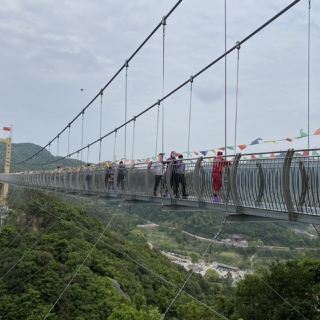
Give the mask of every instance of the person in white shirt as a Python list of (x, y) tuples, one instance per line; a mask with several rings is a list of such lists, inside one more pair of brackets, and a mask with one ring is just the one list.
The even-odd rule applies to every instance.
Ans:
[[(157, 162), (156, 162), (152, 164), (151, 168), (155, 176), (155, 179), (153, 193), (154, 196), (157, 196), (157, 190), (159, 185), (162, 180), (164, 168), (163, 159), (163, 154), (161, 153), (159, 153)], [(162, 185), (161, 186), (162, 188)]]

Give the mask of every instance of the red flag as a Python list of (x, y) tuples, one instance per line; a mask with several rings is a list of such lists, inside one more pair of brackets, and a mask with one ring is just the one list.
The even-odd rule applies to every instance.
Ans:
[(246, 144), (242, 144), (237, 146), (240, 148), (238, 149), (243, 150), (247, 148), (247, 145)]
[(303, 153), (304, 158), (305, 157), (309, 156), (309, 151), (308, 150), (304, 150)]
[(320, 135), (320, 128), (316, 130), (314, 134), (315, 135)]
[(3, 130), (6, 131), (11, 131), (11, 128), (9, 127), (3, 127)]

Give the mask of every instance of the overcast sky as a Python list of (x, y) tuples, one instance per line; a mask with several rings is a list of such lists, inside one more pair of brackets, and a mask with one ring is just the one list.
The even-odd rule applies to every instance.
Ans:
[[(8, 0), (1, 0), (0, 15), (0, 124), (14, 126), (14, 142), (32, 142), (43, 146), (81, 110), (110, 78), (174, 4), (176, 0)], [(256, 138), (274, 139), (298, 136), (300, 129), (307, 129), (307, 0), (303, 0), (291, 10), (244, 45), (240, 52), (239, 110), (238, 125), (238, 144), (248, 144)], [(224, 52), (224, 39), (223, 0), (184, 0), (168, 20), (166, 30), (165, 77), (165, 92), (169, 91)], [(203, 150), (224, 146), (224, 65), (222, 61), (194, 81), (191, 132), (191, 150)], [(128, 72), (128, 117), (135, 115), (161, 97), (162, 30), (159, 30), (130, 64)], [(288, 4), (290, 0), (228, 0), (228, 47), (232, 46)], [(187, 151), (187, 131), (190, 85), (165, 102), (165, 150)], [(320, 54), (319, 1), (313, 1), (312, 10), (311, 134), (320, 126), (319, 89)], [(103, 133), (107, 133), (124, 121), (124, 94), (125, 76), (122, 72), (103, 95)], [(134, 156), (139, 158), (154, 154), (156, 136), (156, 110), (150, 112), (137, 121)], [(234, 137), (235, 92), (236, 84), (236, 52), (228, 56), (228, 144), (233, 144)], [(85, 116), (85, 144), (99, 137), (99, 104), (97, 100)], [(307, 139), (302, 139), (294, 143), (268, 144), (252, 147), (246, 151), (268, 151), (281, 149), (306, 147)], [(76, 123), (71, 132), (71, 150), (80, 147), (80, 122)], [(113, 136), (103, 142), (103, 160), (111, 159), (113, 152)], [(124, 147), (122, 130), (118, 135), (116, 153), (118, 158), (122, 158)], [(67, 134), (61, 138), (60, 155), (67, 152)], [(131, 156), (132, 136), (132, 126), (128, 126), (128, 156)], [(90, 161), (97, 161), (98, 147), (90, 150)], [(311, 137), (311, 146), (320, 146), (320, 136)], [(56, 153), (56, 145), (51, 150)]]

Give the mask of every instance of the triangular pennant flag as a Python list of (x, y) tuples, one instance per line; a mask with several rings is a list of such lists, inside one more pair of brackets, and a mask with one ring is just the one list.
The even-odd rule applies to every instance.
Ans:
[(209, 150), (212, 152), (213, 152), (214, 155), (216, 155), (216, 150), (214, 149)]
[(319, 128), (315, 131), (314, 135), (320, 135), (320, 128)]
[(291, 138), (285, 138), (287, 139), (283, 139), (289, 142), (292, 142), (294, 140)]
[(296, 137), (296, 139), (299, 139), (307, 137), (308, 135), (309, 134), (305, 133), (303, 129), (300, 129), (300, 136)]
[(251, 145), (255, 145), (261, 143), (263, 141), (262, 138), (258, 138), (256, 139), (249, 144)]
[(277, 141), (275, 140), (267, 140), (263, 141), (263, 143), (277, 143)]
[(199, 152), (196, 151), (192, 152), (196, 155), (199, 155)]
[(303, 153), (304, 158), (305, 157), (309, 156), (309, 151), (308, 150), (304, 150)]
[(204, 156), (206, 156), (208, 152), (209, 151), (200, 151), (200, 153)]
[(238, 147), (241, 151), (246, 149), (247, 147), (247, 145), (245, 144), (242, 144), (238, 145)]
[(233, 151), (234, 149), (234, 147), (232, 146), (227, 146), (227, 150), (228, 149)]
[(220, 147), (219, 150), (224, 151), (225, 149), (225, 147)]

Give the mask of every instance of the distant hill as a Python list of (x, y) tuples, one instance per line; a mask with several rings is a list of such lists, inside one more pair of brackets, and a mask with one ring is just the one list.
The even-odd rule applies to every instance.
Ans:
[[(12, 145), (12, 157), (11, 164), (12, 162), (11, 172), (21, 171), (28, 170), (53, 169), (59, 166), (76, 166), (84, 163), (80, 161), (75, 159), (65, 159), (55, 163), (47, 164), (59, 158), (55, 156), (48, 151), (44, 150), (38, 155), (33, 159), (25, 163), (21, 164), (17, 164), (41, 149), (41, 146), (31, 143), (17, 143)], [(0, 143), (0, 172), (3, 172), (4, 166), (6, 147), (5, 143)], [(36, 164), (45, 164), (43, 165), (34, 165)]]

